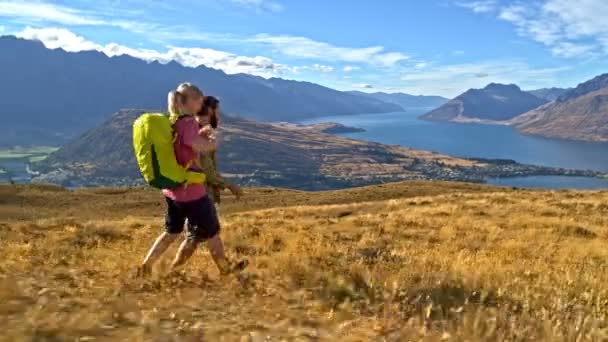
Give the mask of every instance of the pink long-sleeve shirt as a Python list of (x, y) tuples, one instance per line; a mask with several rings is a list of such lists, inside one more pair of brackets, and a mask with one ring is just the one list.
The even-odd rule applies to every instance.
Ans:
[[(193, 147), (195, 139), (197, 139), (199, 131), (199, 126), (196, 120), (190, 116), (186, 116), (177, 121), (174, 127), (176, 138), (174, 145), (177, 162), (184, 167), (190, 166), (191, 169), (195, 169), (198, 162), (199, 156)], [(172, 189), (165, 189), (162, 191), (165, 196), (177, 202), (190, 202), (200, 199), (206, 195), (206, 187), (202, 184), (188, 184)]]

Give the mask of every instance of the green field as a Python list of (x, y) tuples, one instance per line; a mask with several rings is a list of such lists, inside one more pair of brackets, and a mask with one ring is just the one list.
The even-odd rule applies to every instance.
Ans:
[(10, 160), (21, 160), (26, 159), (30, 162), (37, 162), (43, 160), (51, 153), (59, 149), (55, 147), (42, 146), (37, 147), (16, 147), (8, 149), (0, 150), (0, 162)]

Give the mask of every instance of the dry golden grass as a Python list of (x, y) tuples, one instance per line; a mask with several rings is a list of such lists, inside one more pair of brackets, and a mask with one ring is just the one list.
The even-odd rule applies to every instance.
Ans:
[(133, 279), (133, 270), (163, 226), (161, 196), (152, 191), (117, 189), (95, 189), (70, 192), (50, 187), (0, 187), (0, 328), (3, 341), (96, 341), (115, 340), (138, 341), (315, 341), (515, 341), (532, 340), (565, 341), (604, 340), (608, 338), (608, 230), (608, 192), (527, 191), (452, 183), (415, 182), (322, 193), (309, 193), (272, 189), (250, 189), (244, 202), (228, 201), (222, 210), (223, 234), (230, 254), (251, 260), (246, 279), (221, 281), (206, 252), (199, 252), (182, 272), (171, 276), (163, 275), (174, 250), (170, 251), (149, 280)]

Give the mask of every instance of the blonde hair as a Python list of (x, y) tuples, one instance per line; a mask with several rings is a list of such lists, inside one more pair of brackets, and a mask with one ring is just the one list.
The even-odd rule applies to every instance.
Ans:
[(186, 115), (180, 111), (180, 105), (183, 105), (189, 96), (199, 96), (204, 97), (203, 92), (196, 86), (190, 83), (185, 82), (179, 85), (176, 90), (172, 90), (168, 95), (168, 111), (172, 122), (175, 123), (181, 116)]

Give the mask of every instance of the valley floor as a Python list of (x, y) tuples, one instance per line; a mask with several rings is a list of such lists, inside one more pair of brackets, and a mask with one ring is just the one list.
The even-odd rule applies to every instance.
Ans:
[(248, 189), (244, 200), (238, 203), (229, 198), (222, 209), (223, 235), (231, 255), (251, 259), (247, 279), (221, 281), (206, 251), (200, 251), (179, 274), (164, 275), (174, 250), (169, 252), (150, 280), (135, 280), (133, 271), (162, 227), (164, 206), (158, 192), (138, 189), (103, 188), (71, 191), (47, 186), (0, 186), (0, 325), (3, 341), (201, 341), (309, 341), (400, 341), (603, 340), (608, 338), (608, 192), (536, 191), (442, 182), (409, 182), (338, 191), (312, 193), (274, 189)]

